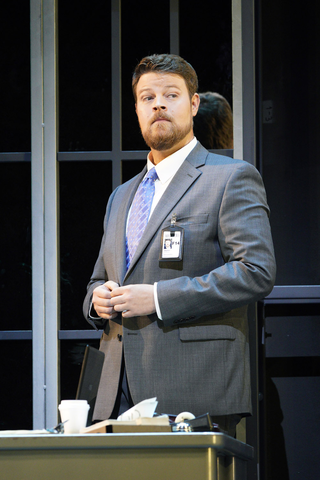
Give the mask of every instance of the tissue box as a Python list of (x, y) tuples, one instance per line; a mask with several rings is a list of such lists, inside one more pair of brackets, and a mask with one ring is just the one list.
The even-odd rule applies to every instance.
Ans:
[(81, 430), (81, 433), (89, 434), (92, 433), (131, 433), (154, 432), (171, 432), (171, 427), (169, 421), (169, 417), (166, 415), (162, 415), (160, 416), (151, 418), (143, 417), (131, 421), (109, 420), (102, 421)]

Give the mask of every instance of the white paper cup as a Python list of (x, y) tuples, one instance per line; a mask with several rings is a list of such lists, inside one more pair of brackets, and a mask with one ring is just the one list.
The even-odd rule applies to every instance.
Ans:
[(66, 422), (64, 425), (64, 433), (67, 434), (79, 433), (81, 429), (86, 427), (88, 412), (90, 407), (86, 400), (62, 400), (58, 408), (60, 413), (61, 422)]

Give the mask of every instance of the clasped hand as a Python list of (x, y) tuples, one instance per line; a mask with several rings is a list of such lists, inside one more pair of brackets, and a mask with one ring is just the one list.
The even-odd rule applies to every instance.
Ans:
[(109, 281), (104, 284), (95, 288), (93, 292), (92, 303), (96, 312), (101, 318), (108, 319), (114, 319), (121, 311), (123, 317), (131, 317), (151, 314), (155, 312), (154, 293), (154, 286), (141, 284), (124, 286), (120, 287), (116, 282)]

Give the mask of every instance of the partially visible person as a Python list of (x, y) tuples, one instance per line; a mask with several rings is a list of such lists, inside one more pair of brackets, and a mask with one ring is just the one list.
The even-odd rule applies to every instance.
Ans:
[(213, 92), (206, 92), (204, 93), (199, 93), (200, 100), (200, 104), (197, 115), (194, 119), (194, 133), (199, 142), (207, 149), (233, 149), (233, 117), (230, 105), (226, 99), (220, 94)]

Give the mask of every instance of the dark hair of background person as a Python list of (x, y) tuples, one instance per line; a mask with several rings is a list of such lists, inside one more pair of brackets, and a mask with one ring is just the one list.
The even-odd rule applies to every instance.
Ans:
[(233, 149), (233, 117), (230, 105), (226, 99), (220, 94), (213, 92), (199, 93), (200, 99), (200, 104), (198, 112), (194, 119), (194, 133), (196, 137), (205, 148), (210, 149)]
[(150, 73), (162, 73), (175, 74), (181, 76), (185, 80), (189, 93), (191, 99), (198, 89), (198, 78), (196, 72), (190, 64), (178, 55), (170, 54), (156, 54), (150, 56), (144, 57), (135, 68), (132, 79), (132, 86), (134, 98), (136, 102), (136, 89), (138, 81), (143, 74)]

